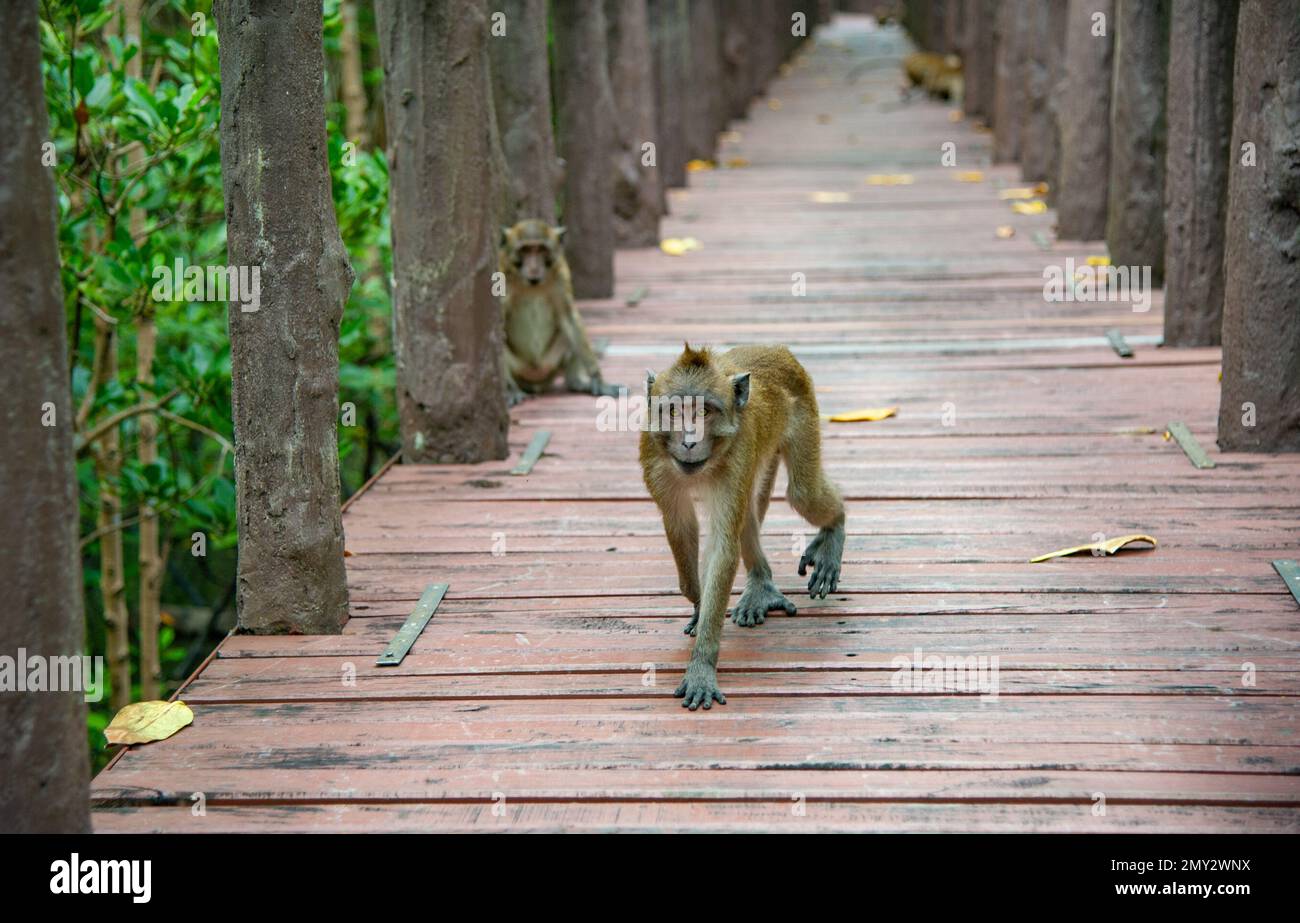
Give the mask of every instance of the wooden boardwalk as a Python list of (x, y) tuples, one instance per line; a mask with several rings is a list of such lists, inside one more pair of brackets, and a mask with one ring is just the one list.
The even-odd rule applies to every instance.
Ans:
[[(99, 831), (721, 830), (1022, 831), (1297, 831), (1300, 827), (1300, 610), (1269, 561), (1299, 557), (1300, 457), (1220, 454), (1215, 447), (1219, 352), (1158, 350), (1162, 305), (1045, 303), (1042, 268), (1104, 252), (1103, 245), (1054, 243), (1052, 214), (1016, 215), (998, 190), (1019, 185), (1016, 167), (989, 167), (989, 139), (933, 101), (898, 102), (899, 36), (842, 17), (782, 76), (725, 143), (720, 159), (743, 158), (747, 165), (692, 174), (689, 190), (673, 192), (664, 237), (695, 237), (703, 247), (676, 258), (651, 249), (618, 254), (618, 298), (584, 305), (593, 337), (608, 338), (607, 377), (641, 390), (645, 367), (663, 368), (682, 344), (789, 343), (814, 376), (824, 412), (897, 405), (894, 419), (825, 425), (825, 464), (848, 498), (848, 541), (839, 593), (812, 606), (794, 569), (808, 531), (777, 493), (763, 535), (778, 583), (801, 609), (750, 631), (726, 623), (720, 668), (728, 705), (690, 714), (671, 695), (690, 651), (672, 561), (636, 463), (636, 433), (599, 430), (594, 399), (560, 394), (528, 402), (515, 412), (510, 461), (473, 466), (393, 467), (345, 513), (353, 617), (341, 637), (231, 637), (182, 693), (197, 719), (173, 739), (127, 752), (94, 782)], [(999, 658), (998, 698), (898, 684), (895, 659), (921, 656)], [(448, 598), (400, 668), (372, 665), (428, 583), (449, 582)], [(1027, 563), (1042, 552), (1135, 531), (1158, 536), (1159, 549)], [(1170, 420), (1184, 420), (1218, 466), (1198, 471), (1162, 432)], [(526, 478), (507, 473), (538, 429), (554, 433), (546, 454)], [(1119, 359), (1103, 335), (1121, 329), (1137, 355)], [(957, 167), (938, 165), (943, 142), (956, 143)], [(873, 175), (910, 174), (911, 184), (873, 185)], [(206, 815), (193, 816), (193, 792), (206, 798)], [(983, 170), (983, 182), (957, 181), (966, 170)], [(807, 295), (791, 294), (799, 272)]]

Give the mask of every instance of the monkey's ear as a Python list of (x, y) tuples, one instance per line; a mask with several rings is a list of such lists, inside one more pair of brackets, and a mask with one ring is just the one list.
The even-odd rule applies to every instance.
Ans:
[(567, 227), (563, 226), (558, 226), (554, 229), (555, 239), (557, 243), (564, 243), (564, 238), (567, 232)]
[(740, 410), (747, 404), (750, 394), (750, 373), (746, 372), (733, 375), (731, 379), (733, 387), (735, 400), (735, 409)]
[(498, 245), (500, 249), (504, 249), (508, 246), (509, 238), (510, 228), (503, 226), (500, 229)]
[(651, 370), (647, 369), (646, 374), (646, 391), (647, 397), (649, 397), (654, 383), (656, 379), (655, 373)]

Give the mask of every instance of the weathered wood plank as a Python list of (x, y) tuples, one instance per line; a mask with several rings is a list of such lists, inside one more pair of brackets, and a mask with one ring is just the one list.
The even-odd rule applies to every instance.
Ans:
[(745, 832), (776, 831), (792, 833), (846, 832), (1047, 832), (1240, 833), (1244, 831), (1295, 833), (1300, 815), (1294, 808), (1138, 805), (1108, 808), (1105, 817), (1093, 816), (1090, 805), (1038, 805), (1004, 804), (949, 805), (812, 803), (797, 813), (788, 798), (784, 803), (730, 804), (555, 803), (519, 804), (494, 812), (494, 805), (309, 805), (214, 807), (202, 818), (193, 818), (188, 808), (128, 808), (100, 810), (93, 816), (96, 832), (242, 833), (453, 832)]

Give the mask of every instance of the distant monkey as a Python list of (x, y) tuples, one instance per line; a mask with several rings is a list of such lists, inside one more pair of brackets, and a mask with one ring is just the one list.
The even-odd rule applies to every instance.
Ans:
[(929, 96), (960, 102), (963, 94), (964, 82), (961, 57), (952, 54), (944, 55), (932, 52), (915, 52), (906, 56), (903, 63), (905, 71), (912, 86), (920, 86)]
[[(814, 599), (837, 589), (845, 536), (845, 512), (840, 492), (823, 472), (820, 453), (820, 418), (812, 380), (785, 347), (739, 347), (719, 355), (687, 346), (675, 363), (661, 374), (648, 373), (647, 386), (651, 422), (639, 441), (644, 480), (659, 509), (678, 572), (680, 589), (696, 608), (685, 631), (698, 636), (683, 681), (675, 693), (690, 710), (726, 701), (717, 684), (716, 671), (723, 622), (739, 558), (743, 558), (747, 573), (746, 587), (731, 616), (737, 626), (761, 625), (769, 610), (780, 609), (793, 616), (797, 608), (777, 589), (760, 543), (760, 528), (767, 510), (779, 462), (784, 461), (788, 475), (787, 497), (792, 507), (819, 530), (800, 559), (798, 574), (814, 569), (807, 586)], [(709, 543), (701, 579), (696, 499), (702, 500), (711, 517)]]
[(565, 227), (553, 228), (541, 220), (526, 220), (501, 230), (499, 245), (499, 267), (505, 278), (504, 316), (506, 337), (505, 356), (509, 404), (518, 403), (528, 393), (540, 393), (548, 389), (554, 377), (562, 371), (568, 390), (596, 395), (618, 396), (620, 387), (603, 383), (598, 362), (574, 304), (570, 272), (562, 247)]

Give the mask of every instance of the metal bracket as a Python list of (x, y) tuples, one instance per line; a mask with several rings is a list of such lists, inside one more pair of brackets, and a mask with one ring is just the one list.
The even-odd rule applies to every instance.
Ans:
[(428, 585), (411, 613), (386, 648), (384, 653), (376, 662), (376, 666), (397, 666), (401, 663), (437, 609), (449, 588), (449, 584), (442, 583)]
[(1168, 424), (1167, 431), (1178, 443), (1194, 466), (1199, 469), (1206, 469), (1216, 467), (1215, 463), (1211, 460), (1184, 423), (1175, 421)]
[(1131, 348), (1120, 331), (1116, 328), (1112, 328), (1106, 332), (1106, 336), (1117, 355), (1122, 358), (1130, 358), (1134, 355)]
[(1296, 601), (1300, 605), (1300, 567), (1295, 560), (1274, 560), (1272, 563), (1275, 569), (1282, 578)]
[(509, 471), (511, 475), (525, 475), (529, 474), (534, 465), (541, 456), (550, 439), (551, 435), (550, 430), (540, 430), (533, 437), (517, 465)]

